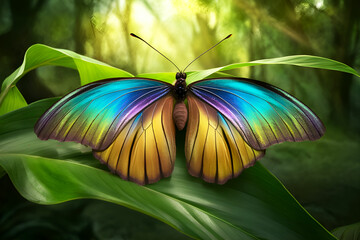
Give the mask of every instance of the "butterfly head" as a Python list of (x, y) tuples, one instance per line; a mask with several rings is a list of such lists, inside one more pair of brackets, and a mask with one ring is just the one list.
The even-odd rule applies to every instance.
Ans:
[(187, 75), (186, 74), (185, 72), (177, 72), (176, 75), (176, 80), (181, 80), (179, 79), (185, 80)]

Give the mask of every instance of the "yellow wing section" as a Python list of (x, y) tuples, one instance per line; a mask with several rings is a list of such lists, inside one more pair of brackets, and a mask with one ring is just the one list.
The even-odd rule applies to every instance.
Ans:
[(118, 174), (121, 178), (135, 182), (142, 185), (156, 182), (164, 177), (169, 177), (173, 170), (176, 156), (175, 133), (175, 126), (172, 118), (173, 106), (174, 101), (172, 96), (167, 96), (158, 100), (152, 104), (130, 121), (126, 125), (111, 145), (104, 151), (93, 151), (94, 156), (102, 162), (108, 165), (109, 169)]
[(232, 124), (221, 114), (208, 104), (202, 101), (192, 94), (188, 94), (189, 117), (186, 135), (185, 150), (185, 154), (187, 161), (188, 170), (191, 175), (196, 177), (200, 177), (207, 182), (223, 184), (232, 178), (236, 177), (241, 173), (243, 169), (253, 165), (257, 159), (261, 158), (265, 152), (264, 150), (259, 151), (252, 148), (244, 141), (240, 134)]

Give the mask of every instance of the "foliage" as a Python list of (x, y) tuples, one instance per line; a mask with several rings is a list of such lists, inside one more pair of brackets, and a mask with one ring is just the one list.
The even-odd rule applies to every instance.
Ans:
[[(30, 45), (40, 43), (72, 51), (102, 61), (136, 75), (161, 79), (172, 83), (174, 73), (153, 73), (172, 70), (172, 66), (158, 54), (140, 41), (129, 37), (130, 31), (138, 34), (171, 59), (181, 68), (217, 41), (231, 33), (231, 38), (196, 61), (190, 68), (188, 80), (204, 77), (216, 70), (212, 68), (233, 63), (248, 64), (254, 60), (301, 54), (321, 56), (339, 61), (358, 70), (360, 62), (360, 16), (358, 12), (360, 1), (352, 0), (251, 0), (247, 1), (229, 0), (218, 1), (210, 0), (179, 1), (155, 0), (97, 0), (49, 1), (39, 0), (17, 1), (5, 0), (0, 2), (0, 83), (24, 62), (23, 55)], [(279, 144), (269, 148), (261, 163), (278, 178), (312, 216), (329, 230), (360, 221), (359, 161), (360, 129), (358, 122), (360, 115), (360, 82), (355, 75), (342, 72), (282, 65), (264, 65), (254, 67), (244, 67), (213, 73), (214, 77), (232, 75), (251, 78), (267, 82), (285, 90), (309, 106), (320, 118), (327, 128), (325, 136), (316, 142), (290, 143)], [(0, 237), (41, 239), (51, 234), (59, 239), (110, 239), (114, 236), (125, 239), (136, 239), (134, 235), (123, 233), (130, 229), (144, 234), (139, 239), (153, 239), (183, 238), (172, 235), (175, 231), (167, 225), (148, 216), (115, 204), (96, 200), (80, 200), (47, 206), (34, 204), (21, 197), (12, 184), (4, 169), (0, 168)], [(53, 54), (64, 57), (69, 64), (66, 68), (47, 65), (22, 73), (20, 82), (15, 83), (8, 79), (7, 95), (2, 89), (0, 113), (2, 118), (15, 112), (9, 112), (41, 99), (63, 95), (80, 85), (79, 73), (74, 59), (66, 52), (57, 52), (47, 46), (49, 57)], [(85, 148), (78, 150), (85, 155), (77, 158), (61, 148), (72, 148), (66, 143), (60, 143), (55, 147), (34, 138), (39, 148), (36, 154), (27, 149), (25, 154), (34, 154), (53, 159), (72, 159), (103, 169)], [(13, 131), (14, 141), (6, 143), (8, 154), (17, 153), (27, 143), (22, 131)], [(26, 64), (33, 62), (42, 55), (33, 55)], [(150, 224), (173, 230), (169, 233)], [(116, 215), (120, 216), (110, 223), (102, 219), (112, 219)], [(193, 69), (209, 69), (200, 74)], [(92, 202), (102, 203), (102, 207), (92, 206)], [(89, 215), (84, 214), (89, 207), (93, 210)], [(104, 216), (107, 208), (113, 215)], [(161, 232), (160, 236), (153, 237), (156, 231)], [(116, 77), (127, 73), (116, 72)], [(96, 80), (93, 74), (88, 81)], [(126, 220), (120, 221), (121, 216), (126, 216)], [(84, 218), (72, 218), (73, 214)], [(110, 67), (109, 74), (116, 68)], [(140, 219), (148, 218), (146, 223)], [(178, 144), (184, 139), (177, 139)], [(84, 161), (87, 157), (92, 160)]]

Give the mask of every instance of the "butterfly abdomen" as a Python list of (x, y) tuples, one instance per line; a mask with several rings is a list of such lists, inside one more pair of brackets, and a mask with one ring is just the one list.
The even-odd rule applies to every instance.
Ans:
[(188, 113), (186, 106), (184, 103), (185, 102), (177, 102), (175, 105), (173, 112), (173, 118), (176, 126), (178, 130), (180, 130), (184, 129), (185, 125), (187, 121)]

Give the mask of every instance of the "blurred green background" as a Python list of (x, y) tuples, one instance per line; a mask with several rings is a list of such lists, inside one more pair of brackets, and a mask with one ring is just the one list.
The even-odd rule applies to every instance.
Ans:
[[(4, 80), (7, 76), (20, 66), (26, 49), (37, 42), (54, 47), (68, 49), (102, 61), (135, 74), (150, 72), (175, 72), (174, 67), (157, 53), (140, 41), (128, 35), (132, 32), (144, 38), (178, 65), (181, 70), (197, 56), (230, 33), (234, 34), (231, 38), (195, 62), (188, 70), (212, 68), (232, 63), (297, 54), (309, 54), (335, 59), (359, 70), (360, 62), (360, 2), (355, 0), (206, 0), (181, 1), (151, 0), (75, 0), (71, 1), (51, 0), (0, 0), (0, 81)], [(327, 128), (327, 134), (319, 141), (300, 143), (284, 143), (270, 148), (262, 162), (289, 190), (304, 207), (322, 224), (328, 229), (360, 221), (360, 123), (360, 79), (348, 74), (330, 71), (284, 66), (260, 66), (227, 72), (236, 76), (247, 77), (271, 83), (291, 93), (311, 108), (322, 120)], [(185, 239), (183, 235), (164, 224), (141, 214), (119, 206), (94, 200), (79, 200), (54, 206), (42, 206), (27, 202), (15, 190), (8, 177), (0, 178), (0, 239), (46, 239), (50, 236), (54, 239), (169, 239)], [(61, 96), (80, 85), (76, 71), (55, 67), (43, 67), (29, 73), (17, 84), (28, 103), (47, 97)]]

